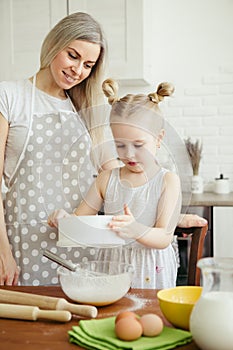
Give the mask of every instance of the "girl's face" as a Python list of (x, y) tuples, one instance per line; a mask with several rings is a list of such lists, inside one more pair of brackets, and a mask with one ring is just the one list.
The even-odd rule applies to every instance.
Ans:
[(98, 59), (100, 52), (100, 45), (80, 40), (76, 40), (72, 42), (67, 47), (57, 54), (57, 55), (53, 60), (50, 66), (51, 73), (56, 84), (60, 87), (65, 90), (69, 89), (85, 80), (89, 76), (91, 72), (93, 67)]
[(146, 171), (151, 168), (152, 165), (156, 163), (154, 161), (155, 159), (156, 149), (159, 147), (164, 134), (164, 130), (161, 130), (160, 134), (156, 137), (150, 133), (137, 126), (130, 125), (117, 123), (111, 125), (112, 131), (114, 138), (119, 158), (131, 172), (138, 173)]

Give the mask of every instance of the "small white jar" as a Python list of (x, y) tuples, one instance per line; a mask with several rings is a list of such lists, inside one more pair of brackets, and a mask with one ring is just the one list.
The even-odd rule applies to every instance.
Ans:
[(191, 186), (191, 190), (193, 194), (198, 194), (203, 193), (203, 187), (204, 187), (203, 183), (203, 179), (202, 177), (197, 175), (193, 175), (192, 177)]
[(229, 180), (228, 178), (224, 178), (223, 173), (222, 175), (221, 173), (219, 178), (215, 178), (215, 183), (214, 192), (218, 194), (228, 194), (230, 191), (229, 184)]

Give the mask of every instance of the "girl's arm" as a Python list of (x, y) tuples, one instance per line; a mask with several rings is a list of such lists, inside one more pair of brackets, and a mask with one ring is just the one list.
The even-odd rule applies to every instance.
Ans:
[(4, 218), (4, 214), (2, 194), (2, 180), (4, 163), (6, 142), (8, 134), (8, 130), (9, 128), (8, 123), (0, 112), (0, 285), (16, 285), (18, 282), (19, 270), (13, 257), (7, 235), (5, 222)]
[(74, 210), (73, 214), (69, 214), (63, 209), (56, 209), (53, 213), (49, 215), (47, 223), (52, 227), (58, 227), (58, 223), (59, 219), (71, 216), (71, 215), (75, 215), (79, 216), (84, 215), (96, 215), (100, 210), (102, 206), (105, 193), (108, 182), (111, 172), (106, 170), (101, 172), (91, 186), (87, 194), (78, 207)]
[(104, 199), (107, 186), (111, 172), (111, 170), (105, 170), (107, 171), (103, 171), (99, 174), (87, 193), (87, 194), (78, 207), (75, 209), (74, 214), (78, 216), (85, 215), (96, 215), (100, 210), (102, 206)]
[(180, 181), (177, 175), (173, 173), (167, 173), (164, 178), (162, 193), (159, 200), (157, 210), (157, 217), (155, 225), (153, 228), (147, 226), (136, 222), (128, 207), (124, 207), (125, 215), (115, 216), (109, 226), (122, 237), (134, 239), (145, 246), (157, 249), (162, 249), (167, 247), (171, 242), (173, 238), (173, 234), (179, 218), (181, 207), (181, 196)]
[(208, 222), (209, 221), (204, 218), (199, 216), (200, 215), (192, 214), (180, 214), (179, 219), (179, 221), (177, 225), (179, 227), (185, 228), (194, 227), (201, 227), (205, 226)]

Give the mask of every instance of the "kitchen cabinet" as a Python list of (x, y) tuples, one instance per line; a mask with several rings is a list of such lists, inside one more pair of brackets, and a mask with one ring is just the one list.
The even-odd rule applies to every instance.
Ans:
[(150, 2), (153, 0), (111, 0), (111, 3), (107, 0), (100, 0), (96, 1), (90, 0), (69, 0), (69, 13), (80, 11), (87, 12), (97, 19), (102, 26), (108, 42), (109, 50), (109, 57), (108, 72), (109, 76), (117, 80), (123, 85), (145, 85), (149, 83), (151, 74), (150, 70), (151, 66), (149, 60), (150, 56), (149, 49), (149, 31), (147, 27), (150, 20)]
[(2, 54), (0, 60), (0, 80), (21, 79), (32, 75), (39, 67), (39, 60), (41, 44), (48, 31), (63, 17), (68, 13), (72, 13), (78, 11), (88, 12), (99, 21), (102, 26), (108, 41), (108, 63), (106, 75), (115, 79), (122, 85), (145, 85), (149, 83), (151, 74), (150, 55), (150, 45), (149, 30), (148, 26), (151, 19), (150, 6), (151, 0), (110, 0), (97, 0), (99, 1), (87, 0), (1, 0), (0, 3), (0, 29), (1, 31), (0, 42)]
[(40, 48), (43, 40), (50, 28), (59, 20), (67, 14), (67, 5), (65, 0), (0, 0), (0, 45), (1, 49), (0, 68), (0, 81), (5, 80), (11, 80), (22, 79), (30, 76), (36, 72), (39, 68)]
[(233, 207), (220, 206), (213, 206), (213, 238), (214, 256), (219, 257), (229, 257), (233, 258), (233, 229), (232, 231), (233, 225)]

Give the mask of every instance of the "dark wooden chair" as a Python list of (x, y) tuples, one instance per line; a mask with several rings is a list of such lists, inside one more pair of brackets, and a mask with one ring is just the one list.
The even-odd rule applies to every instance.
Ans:
[(187, 285), (193, 285), (200, 286), (200, 277), (201, 273), (200, 269), (196, 266), (198, 260), (203, 257), (203, 251), (204, 243), (208, 227), (208, 225), (201, 227), (197, 227), (183, 228), (177, 227), (175, 231), (174, 235), (176, 235), (178, 240), (183, 238), (190, 237), (190, 242), (191, 242), (189, 251), (188, 252), (188, 266)]

